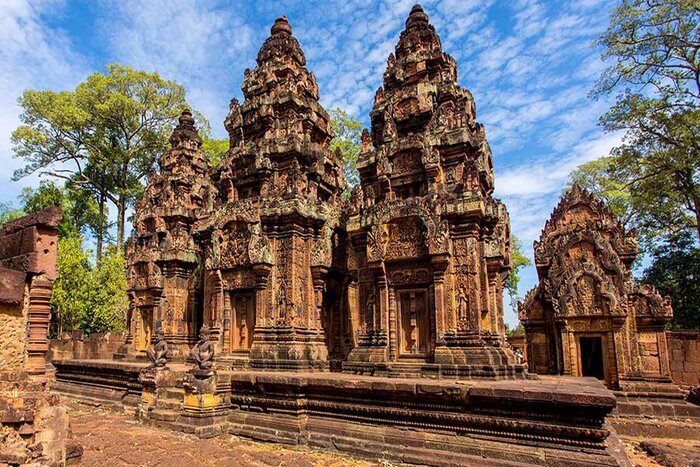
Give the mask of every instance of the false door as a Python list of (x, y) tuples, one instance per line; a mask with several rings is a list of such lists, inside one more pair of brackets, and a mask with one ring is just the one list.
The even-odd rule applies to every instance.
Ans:
[(428, 312), (428, 293), (427, 289), (414, 289), (398, 291), (398, 314), (397, 312), (399, 335), (398, 344), (400, 357), (426, 358), (429, 352), (430, 336), (429, 334), (430, 324)]
[(231, 299), (232, 311), (231, 334), (230, 339), (231, 351), (247, 351), (251, 346), (255, 320), (255, 296), (253, 292), (239, 293), (233, 292)]

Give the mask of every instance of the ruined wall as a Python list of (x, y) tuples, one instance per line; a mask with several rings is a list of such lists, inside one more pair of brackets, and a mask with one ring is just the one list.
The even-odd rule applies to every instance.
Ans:
[(0, 355), (0, 366), (3, 370), (18, 371), (23, 369), (26, 356), (26, 340), (23, 338), (26, 333), (26, 307), (8, 304), (0, 304), (0, 348), (2, 348)]
[(47, 357), (48, 361), (56, 360), (77, 359), (87, 359), (91, 360), (100, 359), (111, 359), (115, 353), (119, 351), (124, 342), (125, 333), (96, 333), (86, 337), (81, 332), (77, 332), (72, 334), (66, 334), (58, 339), (49, 339), (49, 348)]
[(681, 385), (696, 385), (700, 384), (700, 331), (668, 331), (666, 334), (669, 355), (671, 374), (674, 383)]
[(82, 448), (70, 440), (69, 420), (66, 407), (61, 405), (58, 397), (46, 391), (46, 359), (52, 282), (56, 277), (58, 230), (56, 230), (62, 214), (58, 208), (48, 208), (42, 211), (4, 224), (0, 233), (0, 465), (63, 465), (71, 459), (81, 457)]

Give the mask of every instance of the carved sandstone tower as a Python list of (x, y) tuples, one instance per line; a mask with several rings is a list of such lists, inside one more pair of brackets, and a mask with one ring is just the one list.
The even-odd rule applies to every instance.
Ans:
[(638, 252), (635, 235), (626, 231), (605, 204), (578, 186), (574, 186), (560, 201), (545, 225), (539, 241), (534, 243), (535, 261), (540, 283), (527, 294), (518, 314), (526, 330), (530, 371), (541, 374), (559, 374), (597, 377), (613, 388), (625, 388), (634, 385), (634, 381), (670, 382), (670, 372), (664, 327), (672, 317), (670, 300), (659, 295), (653, 287), (635, 283), (631, 273), (631, 266)]
[(205, 214), (211, 203), (212, 190), (208, 178), (208, 160), (200, 148), (202, 143), (190, 111), (185, 109), (179, 119), (179, 123), (169, 140), (173, 148), (160, 158), (160, 174), (150, 173), (148, 184), (142, 199), (136, 206), (134, 220), (135, 234), (131, 237), (127, 248), (128, 290), (131, 304), (127, 340), (128, 352), (143, 351), (149, 346), (156, 322), (161, 321), (165, 337), (176, 356), (187, 355), (190, 345), (195, 342), (202, 315), (197, 312), (201, 298), (201, 270), (200, 249), (193, 236), (194, 223)]
[(276, 20), (269, 37), (258, 52), (256, 68), (246, 71), (242, 88), (245, 100), (241, 106), (234, 98), (225, 125), (230, 137), (230, 150), (212, 177), (218, 189), (217, 204), (210, 218), (199, 227), (202, 238), (206, 240), (204, 321), (212, 326), (213, 335), (224, 354), (230, 354), (238, 364), (271, 369), (322, 369), (328, 367), (328, 356), (321, 316), (326, 279), (332, 274), (332, 243), (340, 218), (340, 196), (345, 186), (342, 158), (328, 149), (332, 134), (329, 115), (318, 103), (319, 93), (314, 76), (305, 67), (305, 57), (285, 17)]
[(514, 357), (504, 340), (502, 290), (510, 268), (509, 221), (505, 205), (492, 197), (494, 186), (492, 158), (483, 126), (475, 121), (475, 104), (469, 91), (458, 86), (456, 61), (442, 50), (440, 39), (419, 4), (411, 12), (394, 53), (389, 56), (383, 86), (377, 91), (371, 116), (372, 134), (365, 131), (359, 163), (361, 188), (354, 191), (348, 215), (347, 229), (351, 244), (349, 297), (356, 346), (343, 366), (345, 371), (395, 375), (415, 374), (468, 377), (514, 377), (523, 374), (522, 366), (514, 365)]

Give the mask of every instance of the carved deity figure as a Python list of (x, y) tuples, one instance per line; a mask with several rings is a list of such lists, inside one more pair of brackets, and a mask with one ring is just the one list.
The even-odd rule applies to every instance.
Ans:
[(280, 284), (277, 302), (277, 320), (279, 324), (283, 324), (286, 320), (286, 313), (287, 301), (286, 292), (284, 284)]
[(195, 361), (197, 365), (197, 369), (204, 371), (211, 371), (214, 357), (214, 348), (209, 339), (210, 333), (209, 327), (205, 325), (200, 328), (199, 340), (191, 350), (190, 355)]
[(458, 319), (461, 321), (466, 321), (468, 318), (468, 296), (466, 292), (466, 288), (464, 284), (459, 285), (458, 298)]
[(366, 307), (365, 326), (365, 330), (368, 331), (373, 329), (373, 323), (375, 311), (375, 306), (374, 293), (371, 289), (367, 298)]
[(169, 350), (167, 342), (164, 338), (162, 327), (159, 323), (155, 333), (155, 343), (152, 349), (147, 349), (146, 352), (147, 356), (152, 363), (152, 367), (163, 368), (167, 365), (167, 358)]

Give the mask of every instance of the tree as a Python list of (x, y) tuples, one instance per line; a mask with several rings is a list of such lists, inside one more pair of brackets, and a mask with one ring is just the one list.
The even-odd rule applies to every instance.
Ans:
[(229, 139), (217, 139), (211, 138), (205, 135), (202, 139), (203, 141), (201, 148), (204, 153), (208, 156), (211, 167), (217, 167), (229, 148)]
[(612, 63), (602, 75), (592, 93), (595, 98), (613, 96), (614, 103), (599, 121), (606, 131), (625, 131), (622, 144), (611, 152), (610, 156), (599, 163), (585, 165), (576, 176), (586, 179), (613, 205), (629, 215), (629, 223), (651, 242), (676, 235), (683, 231), (693, 231), (700, 242), (700, 82), (700, 5), (694, 0), (624, 0), (612, 13), (609, 27), (597, 42), (604, 47), (603, 59)]
[(330, 149), (333, 151), (340, 150), (345, 163), (345, 170), (348, 187), (347, 194), (360, 182), (357, 166), (357, 161), (359, 157), (361, 146), (362, 125), (359, 121), (352, 118), (345, 111), (338, 107), (336, 107), (329, 112), (331, 117), (331, 126), (336, 135), (331, 142)]
[(89, 334), (97, 332), (124, 331), (126, 323), (126, 315), (129, 304), (126, 288), (125, 260), (122, 251), (114, 246), (110, 246), (103, 257), (91, 271), (91, 282), (97, 286), (92, 292), (89, 311), (85, 314), (81, 323), (81, 330)]
[(12, 203), (6, 202), (0, 202), (0, 228), (5, 223), (18, 218), (24, 215), (24, 212), (20, 209), (15, 208)]
[(652, 264), (644, 271), (642, 282), (654, 285), (660, 293), (671, 297), (674, 313), (674, 317), (671, 323), (671, 327), (686, 329), (700, 329), (700, 249), (694, 246), (692, 237), (688, 232), (684, 232), (669, 242), (657, 248)]
[(518, 287), (520, 279), (519, 272), (523, 267), (529, 266), (533, 263), (522, 252), (522, 245), (519, 239), (513, 235), (511, 235), (511, 248), (512, 252), (511, 259), (511, 271), (505, 283), (505, 289), (510, 299), (511, 307), (517, 316), (517, 304), (520, 299), (518, 292)]
[(82, 248), (82, 238), (78, 236), (60, 238), (57, 265), (57, 278), (54, 283), (51, 301), (52, 311), (52, 332), (59, 334), (65, 332), (82, 331), (88, 334), (97, 332), (122, 331), (125, 327), (128, 298), (126, 292), (126, 276), (124, 268), (124, 256), (116, 246), (108, 247), (102, 259), (92, 266), (94, 259), (91, 251)]
[[(183, 86), (172, 81), (164, 80), (156, 73), (150, 73), (115, 64), (106, 66), (106, 73), (93, 73), (73, 91), (54, 92), (28, 90), (18, 99), (23, 111), (20, 118), (23, 124), (12, 133), (13, 153), (27, 162), (25, 167), (15, 172), (14, 180), (38, 171), (58, 178), (62, 178), (93, 192), (101, 216), (105, 215), (107, 201), (115, 206), (117, 214), (117, 244), (121, 249), (124, 243), (126, 211), (141, 195), (143, 188), (141, 181), (154, 165), (160, 155), (169, 149), (168, 141), (177, 117), (184, 108), (188, 107)], [(199, 125), (208, 129), (206, 121), (200, 118)], [(105, 232), (99, 231), (98, 240)]]
[(80, 329), (80, 324), (84, 319), (91, 306), (91, 300), (90, 296), (93, 291), (94, 286), (90, 272), (89, 257), (89, 252), (82, 248), (82, 239), (78, 237), (68, 237), (60, 240), (58, 245), (57, 278), (54, 282), (51, 300), (53, 327), (53, 331), (59, 335), (63, 332), (72, 332)]
[(58, 228), (59, 232), (59, 238), (76, 237), (89, 233), (93, 234), (106, 224), (106, 218), (99, 215), (97, 206), (92, 196), (80, 187), (73, 185), (69, 182), (62, 189), (52, 181), (42, 180), (37, 189), (26, 187), (19, 196), (24, 213), (30, 214), (51, 206), (56, 206), (62, 208), (63, 216)]

